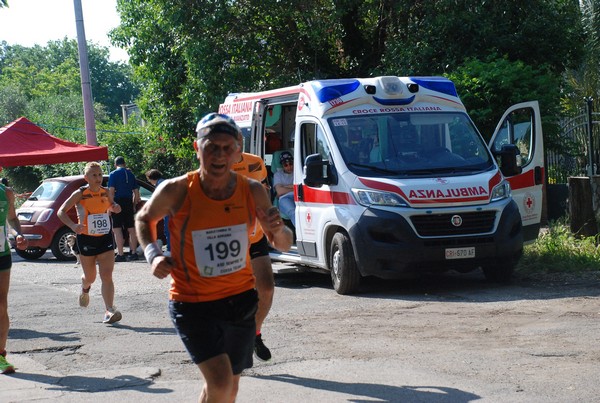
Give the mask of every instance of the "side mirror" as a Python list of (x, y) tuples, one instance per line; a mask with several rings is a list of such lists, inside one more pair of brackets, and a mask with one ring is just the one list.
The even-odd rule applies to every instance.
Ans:
[(330, 162), (322, 160), (322, 159), (320, 154), (312, 154), (305, 159), (304, 168), (304, 174), (303, 183), (311, 187), (319, 187), (326, 185), (336, 184), (337, 180), (329, 163)]
[(517, 175), (522, 172), (522, 167), (518, 163), (520, 156), (519, 150), (517, 146), (513, 144), (504, 144), (501, 149), (497, 154), (500, 158), (500, 169), (504, 176), (508, 177)]

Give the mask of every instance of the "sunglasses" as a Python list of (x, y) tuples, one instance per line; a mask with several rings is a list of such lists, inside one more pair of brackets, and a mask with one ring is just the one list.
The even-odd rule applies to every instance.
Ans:
[(293, 165), (293, 161), (291, 161), (287, 160), (289, 161), (284, 161), (282, 164), (282, 166), (289, 166), (287, 165), (291, 166)]

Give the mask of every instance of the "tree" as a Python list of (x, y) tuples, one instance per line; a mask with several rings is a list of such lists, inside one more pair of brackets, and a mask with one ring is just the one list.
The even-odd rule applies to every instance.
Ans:
[[(10, 46), (5, 42), (0, 42), (0, 123), (3, 125), (21, 116), (25, 116), (55, 136), (81, 144), (85, 144), (85, 135), (77, 45), (75, 41), (65, 39), (60, 41), (51, 41), (44, 47), (37, 45), (30, 48), (18, 45)], [(90, 44), (89, 58), (90, 62), (92, 83), (94, 87), (95, 103), (94, 107), (97, 124), (104, 132), (99, 131), (99, 141), (107, 140), (119, 145), (120, 149), (133, 150), (128, 154), (132, 159), (141, 158), (145, 151), (144, 146), (138, 147), (138, 138), (130, 126), (124, 134), (120, 122), (122, 103), (131, 103), (137, 95), (137, 88), (131, 79), (132, 71), (130, 66), (120, 63), (113, 63), (108, 61), (108, 49)], [(7, 168), (6, 172), (19, 191), (33, 190), (43, 178), (81, 173), (82, 164), (60, 164), (46, 166)], [(112, 151), (113, 143), (105, 143)], [(140, 167), (139, 175), (143, 175), (144, 169)], [(136, 147), (127, 147), (131, 143), (135, 143)], [(110, 137), (102, 134), (110, 131)]]
[[(21, 88), (28, 98), (50, 95), (73, 93), (81, 94), (81, 84), (79, 70), (78, 50), (76, 41), (65, 39), (58, 41), (49, 41), (46, 47), (36, 45), (30, 48), (17, 45), (10, 46), (4, 41), (0, 43), (0, 86), (11, 84)], [(130, 66), (121, 62), (110, 62), (108, 58), (109, 52), (107, 48), (90, 43), (88, 53), (93, 92), (95, 102), (105, 105), (107, 111), (110, 116), (117, 117), (121, 115), (121, 104), (131, 103), (137, 96), (139, 92), (131, 77), (133, 73)]]
[(532, 66), (520, 61), (512, 62), (506, 57), (497, 57), (492, 55), (483, 61), (475, 58), (469, 59), (448, 76), (455, 84), (462, 101), (467, 106), (470, 115), (486, 140), (490, 139), (498, 122), (506, 108), (514, 104), (531, 100), (539, 100), (543, 122), (546, 147), (552, 149), (559, 147), (557, 121), (555, 117), (559, 115), (560, 105), (556, 98), (560, 91), (560, 79), (550, 71), (550, 67), (542, 65), (538, 66)]
[(562, 101), (564, 109), (568, 114), (573, 115), (580, 113), (584, 102), (584, 98), (592, 97), (594, 101), (594, 111), (600, 111), (600, 105), (600, 0), (582, 0), (581, 3), (583, 30), (585, 41), (584, 49), (585, 53), (581, 64), (572, 69), (567, 70), (565, 74), (566, 81), (566, 85)]
[(466, 0), (440, 0), (429, 2), (403, 0), (397, 2), (393, 10), (392, 25), (385, 60), (386, 67), (398, 71), (404, 71), (408, 74), (427, 75), (454, 71), (467, 58), (485, 58), (492, 53), (505, 56), (511, 61), (519, 60), (531, 66), (547, 65), (553, 73), (560, 74), (568, 66), (576, 65), (582, 56), (581, 19), (578, 2), (574, 0), (533, 0), (525, 2), (517, 0), (498, 2), (485, 1), (477, 2)]
[[(112, 32), (113, 43), (128, 49), (130, 60), (140, 81), (145, 83), (139, 102), (152, 130), (177, 139), (180, 143), (192, 135), (195, 122), (204, 113), (215, 110), (229, 92), (254, 91), (294, 84), (311, 79), (388, 74), (401, 75), (438, 75), (455, 71), (468, 59), (498, 55), (509, 62), (543, 69), (544, 74), (559, 77), (566, 66), (577, 65), (581, 55), (580, 13), (575, 0), (547, 0), (491, 2), (475, 2), (463, 0), (438, 0), (431, 2), (407, 0), (308, 0), (297, 2), (266, 0), (209, 1), (205, 0), (117, 0), (122, 24)], [(494, 110), (504, 109), (505, 103), (489, 105)], [(493, 97), (494, 101), (505, 102), (505, 98)]]

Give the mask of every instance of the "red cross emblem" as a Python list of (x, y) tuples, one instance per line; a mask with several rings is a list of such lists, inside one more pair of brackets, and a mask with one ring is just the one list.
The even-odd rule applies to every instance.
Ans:
[(528, 193), (524, 195), (523, 204), (526, 210), (531, 211), (535, 206), (535, 199), (531, 193)]

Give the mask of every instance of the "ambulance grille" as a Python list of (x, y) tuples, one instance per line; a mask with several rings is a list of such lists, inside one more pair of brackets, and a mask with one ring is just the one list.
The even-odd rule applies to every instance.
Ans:
[[(484, 212), (465, 213), (455, 214), (433, 214), (414, 216), (411, 217), (411, 221), (416, 229), (419, 236), (428, 237), (442, 236), (465, 235), (488, 233), (493, 230), (496, 215), (496, 211), (488, 211)], [(459, 227), (452, 224), (452, 216), (459, 215), (462, 219), (462, 223)]]

